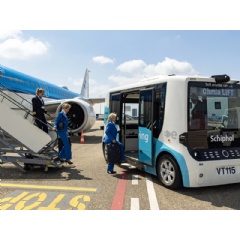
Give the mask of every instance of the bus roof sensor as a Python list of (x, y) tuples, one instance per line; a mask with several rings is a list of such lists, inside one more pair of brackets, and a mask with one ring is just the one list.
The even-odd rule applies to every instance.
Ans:
[(230, 81), (230, 77), (229, 76), (225, 74), (226, 75), (214, 75), (210, 77), (213, 78), (214, 78), (216, 82), (217, 83), (221, 83)]

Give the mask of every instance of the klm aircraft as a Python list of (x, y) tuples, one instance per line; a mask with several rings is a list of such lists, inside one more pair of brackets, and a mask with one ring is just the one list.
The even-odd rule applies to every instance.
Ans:
[(73, 133), (78, 133), (82, 131), (86, 131), (90, 129), (94, 124), (96, 120), (96, 115), (93, 106), (94, 104), (104, 102), (105, 98), (89, 98), (89, 71), (90, 70), (86, 69), (82, 86), (80, 94), (71, 91), (65, 86), (61, 87), (31, 76), (6, 67), (1, 65), (0, 66), (0, 88), (5, 88), (9, 90), (17, 93), (22, 96), (26, 98), (31, 102), (31, 98), (35, 95), (37, 88), (43, 88), (45, 93), (44, 100), (45, 103), (44, 106), (49, 115), (45, 115), (47, 119), (50, 120), (50, 118), (55, 118), (57, 114), (61, 111), (61, 103), (68, 103), (72, 106), (68, 114), (69, 122), (69, 127)]

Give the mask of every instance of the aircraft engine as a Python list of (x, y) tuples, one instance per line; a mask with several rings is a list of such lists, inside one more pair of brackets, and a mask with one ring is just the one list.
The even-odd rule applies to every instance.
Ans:
[[(80, 100), (82, 99), (71, 99), (63, 102), (62, 103), (67, 103), (71, 105), (71, 107), (67, 115), (68, 116), (69, 124), (69, 129), (70, 127), (72, 133), (80, 133), (78, 132), (89, 130), (94, 124), (96, 120), (96, 115), (94, 110), (91, 104), (90, 104), (85, 101)], [(61, 104), (57, 108), (56, 112), (56, 116), (62, 109)]]

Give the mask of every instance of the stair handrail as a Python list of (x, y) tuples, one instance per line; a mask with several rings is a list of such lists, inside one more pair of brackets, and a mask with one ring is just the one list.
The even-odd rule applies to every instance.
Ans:
[[(32, 106), (32, 103), (26, 99), (24, 98), (16, 92), (10, 89), (0, 82), (0, 92), (11, 102), (22, 110), (26, 112), (29, 115), (33, 117), (48, 127), (52, 129), (53, 127), (53, 125), (51, 123), (47, 122), (47, 124), (34, 116), (33, 116), (31, 112), (28, 108), (21, 104), (16, 101), (16, 100), (9, 96), (5, 93), (2, 91), (5, 89), (10, 92), (14, 93), (17, 96), (22, 99), (22, 104), (25, 101)], [(49, 118), (50, 116), (50, 120), (54, 120), (54, 119), (50, 114), (46, 113), (45, 113)], [(72, 130), (68, 127), (68, 131), (72, 134)], [(3, 87), (2, 89), (1, 87), (2, 85)], [(23, 108), (25, 109), (21, 108), (21, 107), (25, 107)], [(11, 100), (11, 101), (9, 100), (10, 98)], [(19, 105), (21, 106), (20, 108)]]

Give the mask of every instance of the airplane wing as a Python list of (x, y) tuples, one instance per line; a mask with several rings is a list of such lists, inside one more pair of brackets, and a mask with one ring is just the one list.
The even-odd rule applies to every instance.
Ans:
[(92, 103), (92, 105), (99, 103), (101, 103), (105, 102), (105, 98), (90, 98), (92, 99), (87, 99), (88, 101)]

